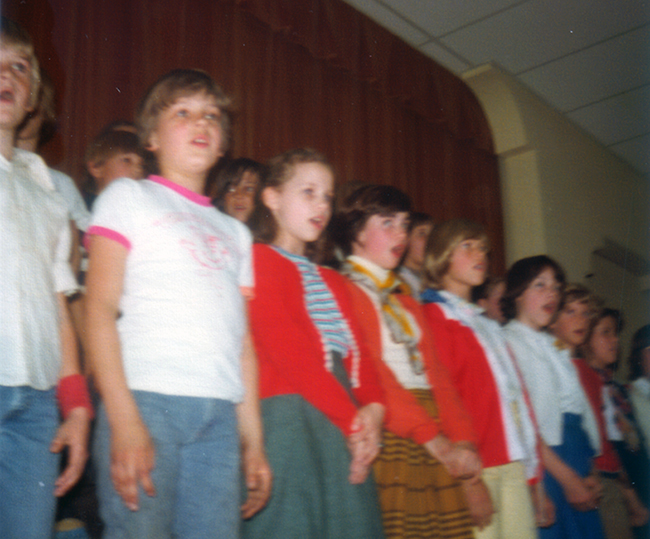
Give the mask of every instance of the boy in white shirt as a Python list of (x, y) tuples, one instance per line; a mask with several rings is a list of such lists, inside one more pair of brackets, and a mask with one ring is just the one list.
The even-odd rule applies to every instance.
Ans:
[[(86, 442), (92, 412), (84, 379), (80, 374), (74, 333), (65, 301), (65, 294), (74, 292), (77, 286), (68, 263), (70, 252), (70, 234), (69, 215), (62, 197), (57, 193), (45, 163), (33, 153), (14, 149), (15, 131), (35, 104), (39, 84), (38, 65), (29, 36), (15, 23), (3, 17), (0, 26), (0, 221), (2, 228), (2, 260), (0, 264), (0, 356), (0, 531), (0, 537), (41, 538), (53, 534), (55, 496), (61, 496), (74, 485), (82, 472), (87, 457)], [(60, 451), (68, 446), (68, 464), (58, 479)], [(64, 422), (60, 428), (57, 395)]]

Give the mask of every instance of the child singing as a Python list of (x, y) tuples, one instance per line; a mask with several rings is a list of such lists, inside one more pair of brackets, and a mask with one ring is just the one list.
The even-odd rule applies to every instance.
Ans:
[(169, 538), (234, 538), (238, 536), (240, 444), (249, 497), (241, 510), (246, 518), (263, 506), (270, 490), (270, 472), (264, 453), (257, 395), (256, 362), (247, 327), (246, 298), (252, 291), (251, 238), (246, 226), (216, 210), (202, 194), (207, 173), (226, 149), (229, 132), (229, 100), (208, 74), (193, 70), (175, 70), (162, 77), (147, 93), (137, 113), (142, 144), (154, 153), (160, 174), (139, 181), (123, 178), (112, 182), (96, 201), (92, 225), (88, 232), (90, 260), (87, 281), (88, 356), (103, 403), (97, 425), (96, 450), (101, 514), (106, 524), (106, 537)]
[(320, 240), (331, 216), (334, 184), (332, 167), (320, 153), (308, 149), (296, 149), (274, 158), (270, 163), (270, 173), (261, 195), (263, 203), (252, 217), (257, 243), (254, 247), (255, 297), (251, 304), (251, 328), (259, 360), (263, 419), (267, 450), (274, 476), (273, 494), (267, 507), (244, 525), (244, 538), (265, 538), (373, 539), (383, 537), (374, 481), (369, 474), (371, 463), (379, 452), (384, 397), (352, 311), (344, 279), (334, 271), (316, 265), (310, 260), (318, 254)]
[(535, 538), (537, 534), (533, 500), (538, 502), (537, 523), (547, 526), (553, 523), (552, 511), (544, 506), (545, 498), (538, 483), (541, 477), (536, 426), (526, 392), (500, 326), (483, 315), (481, 309), (470, 303), (472, 288), (484, 283), (488, 269), (488, 238), (482, 226), (470, 221), (456, 219), (440, 224), (430, 235), (425, 254), (425, 282), (429, 288), (423, 293), (424, 311), (437, 344), (440, 358), (447, 368), (466, 408), (471, 416), (478, 436), (478, 448), (484, 467), (481, 482), (463, 484), (477, 528), (474, 535), (478, 538)]
[(477, 481), (481, 466), (474, 444), (475, 436), (471, 423), (446, 370), (437, 357), (436, 346), (428, 329), (419, 303), (409, 294), (404, 294), (394, 271), (406, 249), (411, 200), (394, 186), (364, 185), (348, 196), (337, 214), (335, 231), (340, 247), (347, 257), (343, 270), (350, 280), (348, 284), (364, 333), (364, 338), (371, 348), (386, 393), (387, 417), (384, 434), (384, 447), (374, 467), (377, 480), (386, 536), (392, 538), (472, 537), (471, 522), (464, 496), (456, 477), (466, 477), (472, 481)]

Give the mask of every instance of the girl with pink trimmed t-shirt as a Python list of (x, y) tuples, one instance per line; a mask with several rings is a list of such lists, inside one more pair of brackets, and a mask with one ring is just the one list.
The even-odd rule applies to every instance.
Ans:
[(249, 497), (240, 510), (248, 518), (264, 505), (269, 494), (271, 473), (264, 454), (258, 402), (256, 364), (248, 333), (245, 297), (252, 289), (251, 237), (244, 225), (214, 209), (203, 193), (206, 175), (224, 151), (229, 126), (228, 99), (208, 75), (196, 70), (176, 70), (161, 78), (146, 95), (139, 109), (138, 121), (143, 143), (155, 155), (160, 174), (138, 181), (122, 178), (112, 183), (97, 200), (92, 225), (88, 232), (90, 259), (87, 284), (88, 357), (103, 404), (98, 416), (95, 452), (97, 457), (100, 510), (109, 537), (168, 538), (234, 538), (238, 536), (240, 444)]

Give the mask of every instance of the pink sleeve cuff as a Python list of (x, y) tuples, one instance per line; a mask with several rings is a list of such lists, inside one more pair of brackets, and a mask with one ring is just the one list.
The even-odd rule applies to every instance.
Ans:
[(91, 226), (87, 232), (84, 237), (84, 247), (89, 251), (89, 246), (90, 236), (95, 235), (99, 235), (117, 242), (124, 246), (127, 250), (131, 250), (131, 244), (129, 240), (121, 234), (111, 229), (99, 226)]

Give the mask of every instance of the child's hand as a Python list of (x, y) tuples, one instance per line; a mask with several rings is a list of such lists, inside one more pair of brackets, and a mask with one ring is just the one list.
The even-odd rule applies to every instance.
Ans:
[(59, 428), (50, 446), (50, 452), (58, 453), (68, 446), (67, 466), (56, 481), (54, 494), (58, 497), (63, 496), (78, 481), (82, 474), (88, 457), (87, 445), (90, 425), (90, 416), (87, 408), (80, 407), (72, 409), (67, 418)]
[(133, 511), (139, 510), (138, 497), (138, 489), (140, 485), (148, 496), (155, 496), (155, 488), (151, 477), (151, 473), (155, 466), (155, 449), (147, 429), (142, 420), (124, 423), (118, 428), (111, 430), (111, 476), (114, 487), (123, 500), (127, 508)]
[(245, 502), (241, 507), (242, 518), (247, 519), (252, 517), (266, 505), (271, 494), (272, 480), (272, 472), (265, 455), (263, 451), (248, 449), (244, 445), (242, 448), (242, 463), (247, 491), (247, 498)]
[(465, 442), (452, 443), (444, 434), (440, 434), (431, 440), (423, 444), (425, 449), (435, 458), (443, 464), (451, 476), (457, 478), (465, 480), (477, 480), (481, 473), (482, 467), (480, 459), (473, 445)]
[(378, 403), (371, 403), (359, 409), (352, 423), (351, 427), (352, 433), (349, 438), (350, 443), (356, 443), (365, 440), (375, 445), (378, 450), (381, 443), (382, 425), (385, 411), (384, 406)]
[(463, 481), (462, 486), (468, 503), (468, 507), (474, 524), (480, 530), (489, 525), (492, 520), (492, 516), (495, 512), (488, 489), (483, 481), (479, 479), (478, 481)]
[(352, 433), (348, 439), (348, 447), (352, 457), (350, 465), (350, 471), (349, 480), (351, 484), (359, 484), (364, 482), (370, 470), (370, 466), (379, 453), (381, 446), (381, 435), (384, 412), (384, 406), (377, 403), (372, 403), (360, 408), (352, 424)]
[(531, 496), (535, 513), (536, 522), (537, 526), (542, 528), (549, 527), (555, 523), (555, 507), (551, 499), (546, 494), (542, 481), (536, 484), (531, 486)]
[(602, 488), (596, 478), (592, 476), (584, 478), (577, 476), (564, 483), (564, 489), (565, 497), (571, 506), (578, 511), (584, 512), (593, 510), (598, 507), (598, 503), (602, 494)]

